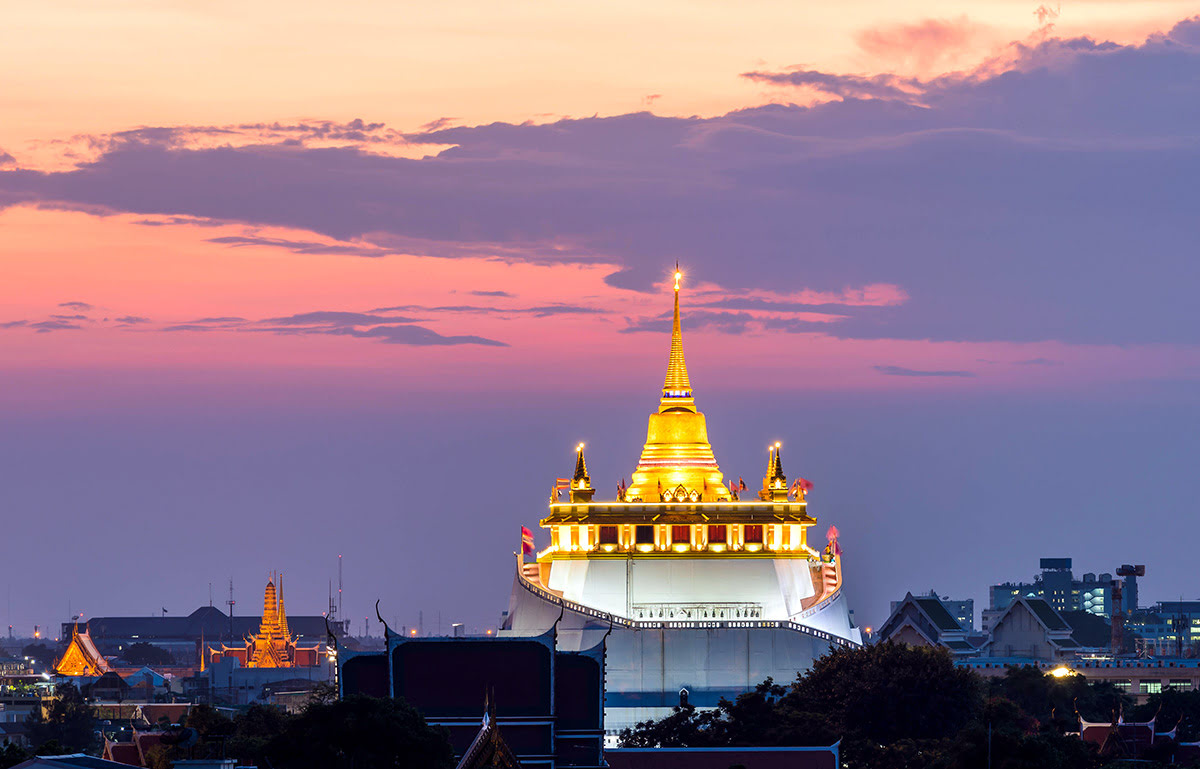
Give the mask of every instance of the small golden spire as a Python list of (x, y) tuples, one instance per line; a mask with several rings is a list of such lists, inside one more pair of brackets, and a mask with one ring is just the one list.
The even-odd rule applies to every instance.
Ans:
[(283, 590), (283, 577), (281, 572), (278, 578), (279, 583), (278, 590), (278, 605), (279, 627), (282, 638), (286, 640), (290, 639), (290, 631), (286, 615)]
[(570, 484), (570, 498), (572, 502), (590, 502), (595, 492), (591, 485), (584, 455), (584, 443), (580, 442), (576, 447), (577, 457), (575, 471)]
[(677, 408), (683, 405), (680, 401), (686, 401), (689, 405), (693, 396), (683, 351), (681, 330), (679, 297), (681, 274), (677, 262), (675, 271), (673, 324), (667, 375), (666, 373), (662, 396), (664, 408)]
[(584, 443), (579, 443), (576, 448), (577, 454), (577, 460), (573, 480), (577, 482), (582, 481), (585, 486), (590, 484), (590, 478), (587, 469), (584, 454)]
[(767, 472), (763, 479), (763, 486), (759, 494), (759, 498), (765, 501), (786, 501), (788, 492), (786, 480), (782, 470), (781, 457), (781, 442), (777, 442), (768, 445), (769, 458)]

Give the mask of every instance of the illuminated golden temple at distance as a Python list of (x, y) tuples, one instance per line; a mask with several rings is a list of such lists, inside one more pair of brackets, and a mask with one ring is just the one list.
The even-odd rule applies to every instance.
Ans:
[(531, 634), (555, 627), (563, 650), (586, 649), (607, 635), (606, 722), (610, 730), (667, 714), (684, 691), (691, 705), (714, 706), (721, 697), (733, 698), (770, 676), (780, 681), (791, 679), (832, 646), (862, 642), (842, 595), (841, 551), (834, 526), (819, 550), (809, 544), (809, 529), (817, 523), (809, 513), (806, 495), (812, 484), (801, 478), (789, 484), (783, 469), (781, 443), (769, 444), (765, 474), (756, 495), (739, 479), (726, 482), (709, 441), (705, 415), (698, 410), (684, 355), (680, 314), (681, 273), (675, 271), (674, 308), (667, 371), (656, 411), (650, 414), (644, 447), (627, 489), (622, 482), (614, 501), (597, 501), (581, 443), (577, 448), (574, 475), (555, 484), (547, 515), (539, 521), (551, 540), (530, 564), (520, 555), (503, 633)]
[[(230, 646), (224, 644), (209, 650), (209, 663), (216, 663), (227, 658), (237, 659), (244, 668), (275, 668), (308, 667), (320, 664), (319, 646), (298, 646), (289, 629), (282, 591), (282, 574), (268, 579), (264, 592), (264, 608), (258, 632), (246, 639), (244, 645)], [(279, 582), (278, 593), (275, 585), (275, 581)]]

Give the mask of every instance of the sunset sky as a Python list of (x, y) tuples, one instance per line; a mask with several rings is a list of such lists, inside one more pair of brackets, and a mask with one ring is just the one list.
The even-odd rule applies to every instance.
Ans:
[(1074, 556), (1078, 573), (1146, 562), (1143, 601), (1196, 596), (1192, 480), (1200, 439), (1200, 259), (1200, 7), (1170, 0), (853, 2), (347, 2), (335, 4), (61, 0), (6, 6), (0, 53), (0, 508), (4, 511), (9, 620), (19, 634), (78, 615), (185, 613), (236, 588), (239, 612), (254, 608), (269, 569), (286, 572), (291, 612), (322, 612), (338, 554), (346, 556), (347, 609), (357, 632), (376, 597), (395, 624), (494, 626), (506, 605), (520, 526), (537, 524), (552, 480), (568, 471), (581, 439), (602, 495), (633, 470), (666, 365), (673, 266), (683, 269), (685, 350), (718, 459), (727, 475), (760, 478), (768, 441), (782, 440), (785, 471), (812, 479), (811, 512), (843, 533), (847, 590), (860, 625), (877, 625), (907, 589), (985, 600), (988, 583), (1032, 576), (1040, 556)]

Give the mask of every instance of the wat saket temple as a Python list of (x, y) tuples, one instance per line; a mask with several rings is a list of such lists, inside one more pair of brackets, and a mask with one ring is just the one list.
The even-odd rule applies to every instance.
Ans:
[(644, 719), (662, 717), (683, 700), (702, 708), (751, 689), (768, 677), (787, 683), (833, 646), (862, 643), (842, 595), (842, 555), (833, 526), (820, 542), (811, 542), (815, 521), (805, 495), (812, 485), (802, 479), (787, 481), (779, 442), (769, 445), (761, 489), (747, 490), (745, 484), (725, 480), (708, 437), (705, 415), (698, 410), (684, 357), (680, 317), (680, 277), (676, 272), (673, 323), (667, 372), (657, 410), (650, 415), (645, 446), (627, 488), (621, 483), (615, 500), (597, 501), (581, 444), (577, 449), (574, 475), (555, 485), (547, 515), (540, 522), (551, 543), (529, 563), (519, 554), (512, 595), (502, 634), (535, 635), (556, 626), (558, 646), (565, 651), (591, 648), (607, 633), (605, 729), (611, 733)]
[[(298, 646), (289, 629), (282, 591), (282, 576), (269, 578), (265, 588), (263, 614), (258, 631), (247, 638), (243, 645), (231, 646), (223, 644), (210, 650), (208, 664), (218, 663), (224, 659), (237, 659), (244, 668), (278, 668), (311, 667), (321, 664), (321, 657), (318, 646)], [(275, 584), (279, 582), (278, 593)]]

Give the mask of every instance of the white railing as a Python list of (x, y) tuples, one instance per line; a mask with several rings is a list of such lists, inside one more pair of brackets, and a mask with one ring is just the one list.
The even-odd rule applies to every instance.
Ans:
[[(596, 619), (613, 626), (637, 630), (670, 629), (766, 628), (775, 628), (795, 631), (839, 646), (860, 647), (860, 643), (790, 620), (635, 620), (608, 613), (564, 598), (530, 581), (523, 572), (521, 559), (518, 555), (517, 562), (518, 580), (523, 587), (533, 594), (549, 602), (582, 615)], [(840, 594), (839, 590), (826, 599), (796, 617), (806, 617), (825, 607)]]

